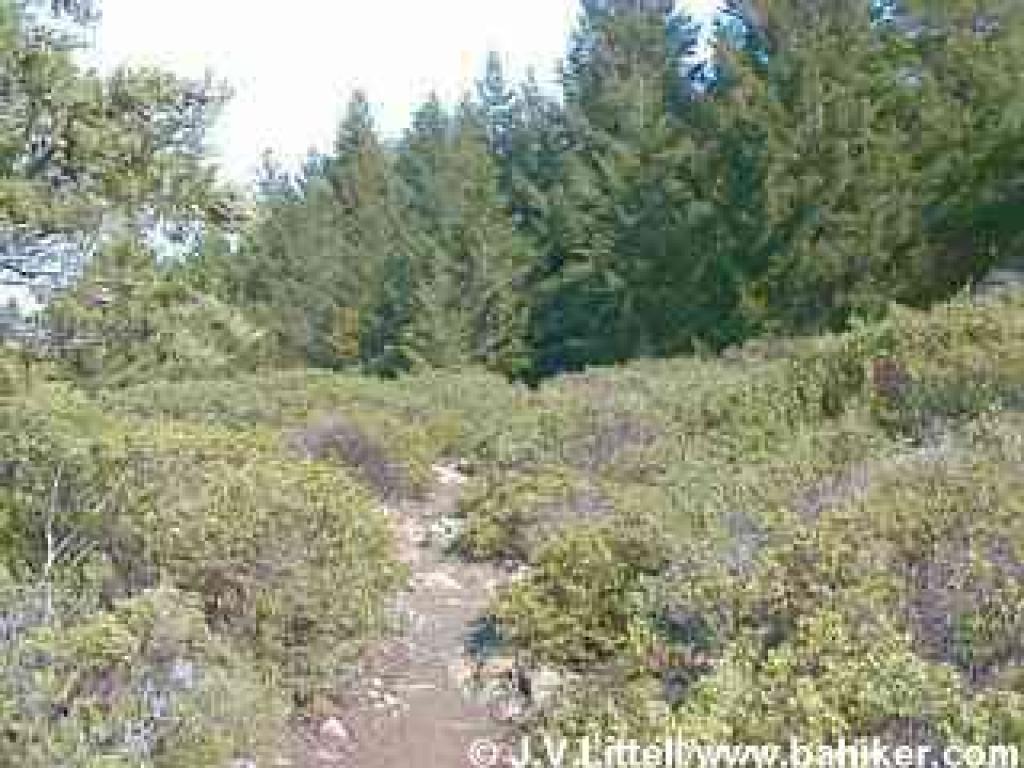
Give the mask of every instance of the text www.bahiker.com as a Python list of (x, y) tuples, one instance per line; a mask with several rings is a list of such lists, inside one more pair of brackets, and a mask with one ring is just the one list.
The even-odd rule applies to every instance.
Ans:
[(587, 737), (573, 740), (549, 737), (532, 740), (526, 739), (517, 748), (483, 739), (473, 744), (467, 754), (471, 768), (1020, 768), (1020, 748), (1012, 745), (951, 745), (940, 747), (883, 744), (879, 739), (840, 740), (836, 745), (815, 745), (793, 740), (787, 745), (709, 745), (678, 737), (670, 737), (659, 743), (643, 743), (630, 739)]

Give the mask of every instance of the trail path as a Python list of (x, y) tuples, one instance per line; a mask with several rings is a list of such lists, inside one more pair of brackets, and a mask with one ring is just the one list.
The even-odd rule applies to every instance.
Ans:
[(362, 684), (338, 716), (315, 725), (307, 736), (301, 760), (291, 764), (304, 768), (465, 768), (472, 765), (467, 754), (476, 740), (500, 738), (501, 728), (488, 714), (486, 704), (473, 696), (470, 686), (473, 668), (469, 651), (487, 643), (486, 628), (478, 623), (503, 575), (493, 566), (470, 564), (446, 555), (431, 531), (455, 516), (463, 476), (449, 467), (436, 467), (436, 489), (426, 501), (405, 504), (393, 510), (401, 557), (411, 570), (410, 586), (399, 598), (397, 606), (405, 631), (388, 641), (367, 659)]

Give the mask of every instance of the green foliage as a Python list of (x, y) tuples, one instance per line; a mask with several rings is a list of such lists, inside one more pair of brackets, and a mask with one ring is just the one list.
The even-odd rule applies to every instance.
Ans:
[(530, 561), (537, 550), (564, 526), (579, 522), (581, 518), (601, 516), (602, 506), (599, 498), (584, 498), (580, 481), (564, 470), (549, 471), (537, 473), (502, 473), (488, 476), (476, 481), (474, 487), (464, 495), (459, 507), (467, 519), (467, 526), (459, 546), (471, 557), (482, 559), (504, 559)]
[(404, 164), (416, 170), (410, 188), (424, 188), (429, 196), (412, 202), (431, 238), (433, 250), (420, 267), (423, 280), (417, 296), (411, 323), (405, 334), (404, 350), (413, 367), (451, 368), (477, 363), (512, 374), (522, 371), (527, 363), (522, 345), (525, 328), (525, 306), (518, 290), (532, 257), (527, 243), (512, 225), (500, 193), (498, 167), (488, 151), (486, 127), (471, 105), (464, 105), (449, 132), (409, 136)]
[[(721, 359), (652, 361), (558, 378), (531, 390), (483, 372), (429, 373), (389, 381), (305, 371), (234, 377), (223, 381), (157, 381), (89, 392), (43, 382), (7, 401), (0, 468), (18, 470), (0, 493), (0, 577), (16, 594), (33, 585), (35, 617), (23, 642), (75, 641), (61, 650), (69, 677), (88, 681), (125, 648), (143, 647), (130, 669), (147, 669), (143, 636), (119, 611), (170, 589), (180, 597), (198, 634), (188, 655), (243, 701), (261, 697), (259, 685), (305, 694), (338, 686), (369, 640), (384, 627), (386, 599), (402, 581), (379, 502), (425, 492), (433, 463), (455, 457), (467, 460), (475, 475), (463, 498), (465, 555), (523, 562), (529, 567), (493, 606), (504, 639), (536, 662), (571, 674), (573, 688), (545, 708), (543, 726), (580, 734), (597, 722), (655, 738), (680, 726), (711, 741), (834, 741), (838, 735), (867, 735), (902, 744), (910, 731), (950, 742), (1010, 742), (1020, 731), (1023, 529), (1020, 300), (978, 304), (960, 301), (926, 312), (903, 310), (839, 336), (748, 344)], [(266, 748), (240, 720), (214, 739), (207, 700), (197, 692), (183, 744), (221, 756), (224, 743), (244, 756)], [(63, 726), (98, 734), (117, 718), (90, 714), (94, 692), (86, 686), (72, 721), (27, 720), (15, 743), (64, 745)], [(126, 687), (116, 704), (120, 713), (141, 706)], [(39, 697), (56, 696), (39, 678)]]
[[(1024, 507), (1021, 406), (1024, 402), (1024, 305), (1020, 300), (942, 303), (1020, 250), (1020, 68), (1024, 17), (1016, 3), (991, 3), (984, 18), (959, 0), (898, 4), (885, 13), (868, 0), (738, 2), (704, 75), (684, 71), (694, 31), (666, 2), (587, 2), (563, 70), (564, 100), (545, 97), (535, 82), (509, 86), (495, 55), (477, 92), (453, 113), (432, 97), (399, 143), (379, 138), (364, 94), (353, 96), (331, 152), (291, 178), (268, 162), (255, 212), (234, 249), (225, 233), (208, 230), (201, 253), (177, 267), (159, 263), (139, 240), (140, 213), (186, 226), (207, 221), (216, 191), (204, 154), (204, 129), (224, 94), (152, 70), (101, 77), (78, 70), (69, 41), (26, 28), (11, 4), (0, 5), (0, 224), (34, 237), (115, 229), (78, 286), (49, 311), (50, 342), (82, 389), (26, 374), (19, 356), (0, 351), (0, 612), (15, 630), (0, 638), (0, 759), (17, 766), (204, 765), (278, 757), (287, 699), (336, 689), (385, 624), (386, 604), (403, 579), (382, 504), (425, 494), (436, 461), (467, 459), (476, 476), (464, 499), (463, 555), (524, 562), (527, 572), (499, 596), (493, 608), (506, 642), (538, 662), (572, 674), (579, 686), (550, 705), (544, 725), (577, 734), (596, 723), (654, 737), (680, 729), (713, 742), (833, 742), (839, 737), (991, 743), (1024, 739)], [(391, 381), (265, 367), (304, 364), (389, 375)], [(572, 370), (531, 390), (480, 369), (535, 381)]]
[[(635, 423), (656, 412), (663, 428), (605, 466), (591, 464), (611, 505), (601, 529), (570, 525), (534, 559), (533, 570), (498, 599), (494, 608), (509, 642), (546, 663), (574, 671), (580, 682), (543, 716), (542, 726), (577, 735), (599, 723), (653, 739), (681, 730), (709, 743), (835, 743), (839, 737), (875, 735), (894, 745), (935, 738), (944, 743), (1012, 743), (1020, 732), (1021, 530), (1021, 314), (1019, 302), (973, 305), (960, 301), (927, 313), (898, 311), (882, 324), (862, 326), (845, 335), (739, 349), (726, 361), (654, 363), (560, 379), (541, 389), (539, 400), (560, 408), (568, 424), (555, 436), (564, 457), (580, 434), (600, 427), (577, 406), (584, 397)], [(899, 367), (895, 388), (878, 373), (879, 360)], [(519, 496), (507, 496), (508, 524), (515, 531)], [(524, 488), (515, 472), (502, 485), (488, 478), (492, 488)], [(488, 500), (470, 495), (485, 513)]]
[[(1010, 574), (1019, 558), (1019, 447), (986, 448), (977, 436), (962, 446), (900, 458), (878, 466), (862, 487), (787, 522), (779, 524), (744, 570), (701, 586), (699, 577), (683, 588), (707, 615), (719, 615), (718, 633), (729, 642), (714, 671), (685, 697), (680, 714), (684, 728), (696, 728), (710, 740), (775, 741), (793, 733), (806, 742), (833, 743), (838, 737), (875, 732), (899, 742), (898, 724), (915, 721), (947, 740), (970, 741), (968, 720), (984, 721), (989, 704), (970, 689), (1000, 690), (1002, 669), (1018, 654), (1020, 579)], [(1019, 711), (986, 739), (1000, 742), (1009, 736)], [(1013, 426), (991, 417), (977, 426), (981, 434)]]
[(213, 176), (204, 158), (204, 130), (227, 94), (212, 83), (189, 83), (157, 70), (121, 70), (108, 78), (84, 72), (75, 64), (75, 39), (46, 29), (28, 28), (15, 3), (5, 0), (0, 8), (0, 68), (6, 88), (3, 114), (0, 120), (0, 222), (21, 227), (29, 234), (93, 231), (104, 215), (123, 214), (131, 217), (145, 207), (173, 218), (192, 216), (215, 202)]
[(320, 366), (359, 365), (383, 373), (478, 364), (531, 381), (596, 364), (721, 349), (756, 336), (835, 332), (885, 317), (894, 303), (922, 308), (947, 299), (1019, 253), (1019, 62), (1024, 60), (1024, 14), (1012, 3), (994, 3), (981, 29), (957, 2), (899, 4), (886, 10), (867, 0), (820, 4), (789, 0), (734, 3), (732, 23), (721, 27), (712, 59), (702, 68), (686, 69), (699, 38), (693, 26), (667, 3), (586, 3), (562, 70), (563, 100), (545, 97), (532, 79), (518, 87), (507, 82), (497, 53), (490, 58), (476, 95), (451, 115), (435, 96), (420, 107), (399, 146), (389, 148), (375, 137), (364, 96), (353, 101), (333, 155), (313, 162), (297, 182), (273, 185), (239, 259), (225, 266), (224, 295), (248, 305), (278, 329), (285, 347)]
[(94, 384), (121, 386), (159, 378), (202, 379), (220, 378), (267, 366), (272, 358), (272, 344), (266, 331), (257, 327), (236, 308), (208, 294), (195, 292), (179, 274), (160, 270), (153, 262), (153, 256), (137, 244), (128, 241), (113, 245), (94, 259), (73, 291), (59, 298), (48, 310), (53, 331), (67, 337), (70, 343), (59, 350), (62, 363), (72, 376)]
[(0, 349), (0, 398), (12, 396), (20, 387), (22, 383), (23, 375), (18, 357), (13, 350)]
[[(747, 21), (757, 41), (752, 46), (723, 51), (720, 65), (726, 73), (715, 132), (736, 137), (725, 145), (730, 154), (742, 146), (755, 163), (740, 201), (755, 229), (735, 232), (752, 247), (739, 255), (745, 274), (743, 312), (760, 328), (813, 331), (844, 325), (852, 315), (879, 315), (889, 300), (924, 305), (982, 277), (991, 265), (1015, 257), (1020, 231), (1008, 218), (1016, 204), (1004, 184), (1017, 173), (1018, 158), (1005, 138), (1020, 108), (1011, 73), (1023, 41), (1020, 10), (999, 4), (988, 9), (998, 21), (981, 33), (951, 9), (956, 3), (931, 3), (946, 12), (918, 15), (916, 9), (896, 8), (888, 20), (873, 19), (871, 3), (855, 1), (819, 6), (786, 0), (751, 3)], [(930, 29), (926, 35), (907, 32), (918, 28)]]
[(509, 588), (494, 609), (510, 642), (526, 647), (536, 660), (579, 669), (614, 661), (627, 652), (634, 623), (646, 610), (642, 576), (657, 561), (656, 542), (621, 535), (593, 527), (580, 527), (554, 541), (539, 554), (535, 569), (525, 583)]
[(187, 421), (111, 416), (75, 389), (39, 386), (0, 410), (0, 583), (6, 602), (2, 610), (22, 629), (3, 640), (0, 705), (11, 733), (3, 748), (14, 764), (93, 766), (116, 758), (146, 765), (224, 765), (226, 760), (281, 755), (283, 726), (294, 700), (336, 690), (369, 642), (387, 627), (386, 600), (404, 580), (404, 570), (395, 562), (390, 524), (368, 490), (352, 475), (325, 460), (296, 455), (285, 433), (256, 425), (236, 429)]
[[(70, 518), (58, 521), (63, 531), (103, 549), (111, 563), (114, 589), (125, 594), (166, 583), (201, 597), (210, 623), (299, 684), (352, 658), (362, 640), (380, 627), (379, 603), (373, 598), (395, 588), (401, 573), (385, 566), (391, 555), (388, 525), (359, 486), (326, 464), (287, 458), (271, 436), (255, 431), (246, 435), (173, 423), (118, 426), (91, 416), (102, 431), (95, 441), (47, 442), (41, 439), (54, 431), (44, 421), (17, 421), (9, 428), (23, 433), (10, 448), (17, 482), (5, 499), (10, 508), (7, 536), (22, 540), (11, 548), (23, 557), (36, 546), (36, 565), (48, 558), (39, 548), (53, 522), (46, 508), (56, 504)], [(9, 565), (17, 570), (35, 567), (24, 560)], [(32, 455), (38, 456), (28, 469), (22, 465)]]
[[(271, 756), (288, 708), (262, 683), (250, 665), (209, 633), (193, 597), (169, 590), (159, 590), (117, 603), (112, 609), (62, 619), (61, 625), (33, 628), (5, 646), (0, 701), (5, 733), (0, 755), (6, 763), (42, 768), (56, 764), (86, 767), (143, 765), (162, 766), (220, 766), (239, 755)], [(4, 611), (32, 611), (31, 594), (6, 591)]]
[(913, 654), (904, 638), (890, 631), (872, 635), (853, 627), (845, 617), (828, 610), (802, 619), (793, 638), (781, 647), (763, 654), (739, 643), (726, 654), (714, 672), (698, 684), (675, 722), (709, 743), (782, 743), (783, 738), (794, 738), (809, 744), (831, 744), (854, 734), (883, 733), (892, 723), (926, 717), (947, 723), (956, 717), (957, 683), (950, 669), (929, 664)]

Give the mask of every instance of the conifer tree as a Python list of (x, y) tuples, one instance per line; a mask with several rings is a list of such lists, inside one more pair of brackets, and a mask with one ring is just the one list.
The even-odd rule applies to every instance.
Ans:
[[(190, 221), (214, 212), (220, 200), (205, 147), (206, 131), (227, 93), (211, 82), (189, 82), (155, 70), (121, 70), (106, 78), (81, 70), (74, 55), (83, 44), (75, 35), (58, 31), (23, 14), (19, 3), (0, 1), (0, 79), (4, 85), (0, 112), (0, 225), (34, 236), (62, 233), (96, 233), (104, 219), (142, 214)], [(90, 3), (67, 2), (53, 9), (60, 15), (85, 24), (93, 20)]]
[(746, 183), (756, 194), (736, 189), (738, 205), (721, 200), (721, 219), (733, 218), (736, 207), (745, 210), (746, 227), (727, 249), (735, 253), (743, 276), (742, 314), (757, 332), (808, 332), (844, 326), (854, 314), (878, 315), (892, 301), (923, 305), (949, 294), (984, 273), (1001, 250), (1010, 247), (1021, 231), (1012, 222), (1020, 204), (1012, 190), (1022, 168), (1011, 125), (1021, 99), (1011, 84), (1021, 48), (1020, 13), (1003, 12), (988, 31), (962, 16), (963, 5), (953, 2), (922, 3), (913, 11), (901, 6), (879, 15), (878, 4), (862, 0), (825, 4), (786, 0), (760, 0), (740, 7), (753, 40), (721, 59), (722, 82), (715, 105), (719, 155), (718, 166), (728, 172), (753, 159)]
[(666, 331), (678, 328), (678, 323), (664, 323), (666, 311), (677, 302), (669, 286), (678, 286), (678, 275), (687, 269), (687, 256), (679, 230), (687, 200), (687, 187), (673, 179), (689, 149), (679, 121), (686, 89), (682, 74), (684, 59), (694, 43), (691, 25), (668, 4), (653, 2), (587, 2), (563, 75), (570, 146), (563, 161), (564, 175), (550, 202), (550, 218), (559, 239), (536, 292), (531, 334), (538, 351), (538, 371), (544, 373), (622, 359), (633, 354), (655, 353), (668, 344)]
[(349, 327), (359, 326), (363, 343), (359, 345), (361, 361), (374, 367), (391, 367), (398, 330), (394, 324), (402, 325), (401, 290), (395, 293), (395, 285), (404, 283), (409, 256), (402, 232), (402, 213), (400, 209), (400, 193), (391, 157), (378, 139), (365, 93), (357, 92), (353, 97), (339, 130), (334, 159), (328, 166), (327, 177), (335, 194), (339, 233), (338, 295), (334, 318), (340, 313), (350, 318)]
[(417, 111), (403, 140), (393, 147), (376, 137), (365, 96), (353, 99), (333, 155), (317, 161), (266, 197), (240, 260), (245, 266), (232, 280), (307, 360), (326, 365), (358, 364), (389, 374), (416, 365), (447, 367), (480, 364), (535, 377), (643, 355), (673, 355), (720, 348), (758, 334), (805, 333), (847, 326), (854, 316), (879, 316), (893, 302), (923, 305), (947, 297), (1019, 251), (1023, 236), (1020, 62), (1024, 60), (1024, 10), (1011, 0), (994, 0), (981, 11), (969, 0), (734, 0), (714, 42), (714, 57), (695, 78), (696, 29), (668, 0), (586, 0), (562, 73), (563, 100), (545, 92), (534, 77), (515, 87), (506, 80), (498, 54), (491, 55), (474, 97), (452, 114), (434, 95)]
[(489, 151), (501, 164), (507, 160), (511, 151), (511, 136), (517, 121), (516, 113), (518, 105), (515, 91), (509, 84), (505, 76), (501, 56), (492, 50), (488, 55), (483, 76), (477, 85), (477, 106), (485, 129)]
[(529, 265), (529, 250), (523, 237), (515, 230), (500, 191), (497, 161), (489, 152), (487, 127), (475, 105), (465, 102), (445, 133), (438, 130), (437, 105), (430, 103), (421, 111), (403, 149), (402, 167), (408, 171), (413, 211), (431, 213), (421, 219), (425, 236), (420, 265), (415, 314), (406, 335), (407, 355), (419, 364), (448, 366), (482, 362), (506, 370), (521, 368), (522, 313), (519, 281)]

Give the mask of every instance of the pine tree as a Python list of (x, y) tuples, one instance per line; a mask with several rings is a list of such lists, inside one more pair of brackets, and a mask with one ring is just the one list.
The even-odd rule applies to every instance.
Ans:
[(686, 84), (681, 76), (686, 58), (693, 53), (697, 40), (696, 31), (689, 19), (677, 12), (671, 0), (584, 0), (582, 17), (573, 38), (563, 75), (566, 100), (571, 112), (577, 112), (576, 119), (584, 119), (591, 128), (619, 138), (626, 138), (640, 133), (668, 108), (679, 107), (686, 96)]
[(515, 91), (508, 83), (505, 77), (501, 56), (493, 51), (488, 54), (484, 75), (477, 85), (477, 106), (485, 128), (489, 152), (502, 164), (508, 159), (511, 149), (512, 133), (517, 121), (516, 111), (518, 106)]
[(413, 254), (402, 188), (392, 156), (377, 136), (366, 94), (355, 93), (339, 127), (333, 155), (311, 158), (298, 180), (284, 179), (274, 171), (264, 189), (261, 211), (227, 273), (226, 295), (249, 305), (263, 322), (276, 330), (281, 349), (290, 350), (314, 365), (330, 367), (356, 366), (387, 374), (402, 367), (398, 341), (408, 315)]
[[(221, 199), (206, 152), (205, 135), (227, 93), (211, 82), (189, 82), (155, 70), (121, 70), (106, 79), (77, 66), (75, 54), (82, 44), (76, 36), (60, 33), (21, 14), (17, 3), (0, 2), (0, 76), (3, 82), (3, 102), (0, 106), (0, 227), (15, 227), (31, 236), (95, 233), (105, 219), (137, 217), (140, 213), (190, 221), (214, 211)], [(54, 10), (84, 24), (92, 20), (89, 3), (67, 2)]]
[(929, 235), (935, 249), (934, 257), (920, 263), (914, 277), (928, 289), (921, 298), (925, 303), (959, 289), (965, 282), (978, 280), (994, 265), (1009, 263), (1019, 256), (1024, 239), (1024, 197), (1021, 193), (1024, 170), (1021, 118), (1024, 96), (1019, 85), (1024, 54), (1024, 6), (1009, 0), (980, 4), (958, 0), (917, 0), (897, 22), (916, 33), (912, 35), (920, 65), (922, 88), (930, 97), (922, 103), (922, 118), (930, 128), (919, 149), (920, 162), (929, 168), (930, 188), (938, 193), (929, 210)]
[[(424, 236), (414, 317), (406, 336), (407, 355), (421, 364), (451, 366), (481, 363), (507, 370), (522, 368), (522, 320), (520, 281), (531, 260), (526, 241), (516, 232), (500, 190), (498, 165), (489, 151), (487, 127), (476, 105), (465, 102), (447, 132), (439, 132), (437, 119), (416, 121), (403, 149), (402, 167), (409, 173), (410, 188), (414, 190), (412, 208), (420, 213)], [(428, 104), (419, 117), (437, 116), (436, 105)]]
[(735, 201), (720, 199), (721, 220), (735, 219), (735, 209), (747, 211), (738, 238), (723, 238), (743, 274), (743, 315), (755, 330), (793, 333), (843, 327), (854, 314), (878, 315), (892, 301), (926, 305), (983, 274), (998, 255), (1019, 239), (1019, 199), (1013, 191), (1022, 166), (1009, 116), (1019, 108), (1013, 73), (1021, 51), (1020, 12), (997, 14), (1001, 22), (984, 32), (956, 1), (928, 3), (922, 15), (894, 8), (882, 15), (869, 0), (825, 4), (788, 0), (760, 0), (742, 9), (754, 41), (723, 56), (715, 119), (720, 167), (726, 173), (753, 162), (744, 184), (755, 194), (734, 187)]
[(621, 2), (587, 2), (563, 75), (570, 143), (562, 162), (563, 175), (549, 200), (548, 220), (556, 241), (536, 292), (531, 334), (538, 351), (538, 370), (541, 374), (666, 350), (687, 334), (670, 311), (681, 299), (673, 294), (689, 263), (682, 232), (689, 189), (677, 177), (690, 151), (681, 120), (687, 87), (683, 73), (684, 59), (695, 44), (691, 26), (666, 3)]

